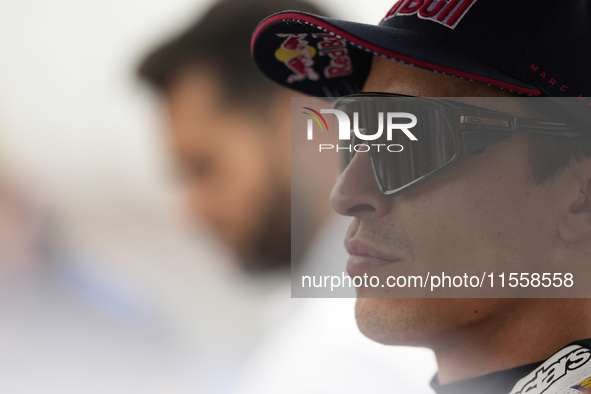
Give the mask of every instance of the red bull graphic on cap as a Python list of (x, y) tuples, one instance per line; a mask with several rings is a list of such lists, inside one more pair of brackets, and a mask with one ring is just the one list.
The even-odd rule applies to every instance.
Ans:
[(308, 34), (278, 34), (277, 36), (285, 39), (279, 48), (275, 52), (275, 58), (285, 64), (293, 73), (288, 77), (287, 82), (292, 83), (297, 81), (301, 81), (307, 78), (315, 81), (319, 79), (318, 75), (312, 67), (314, 63), (313, 59), (317, 53), (316, 49), (309, 45), (305, 38)]
[(332, 78), (350, 75), (352, 71), (351, 59), (350, 59), (345, 41), (331, 34), (325, 33), (319, 33), (317, 34), (312, 34), (313, 37), (323, 39), (317, 45), (320, 52), (320, 56), (328, 56), (330, 59), (329, 65), (324, 68), (324, 76), (327, 78)]
[(308, 79), (314, 81), (319, 80), (319, 75), (314, 66), (319, 57), (323, 57), (322, 73), (324, 77), (328, 79), (350, 75), (353, 71), (352, 67), (352, 63), (348, 53), (347, 45), (345, 41), (329, 33), (316, 33), (309, 35), (316, 43), (316, 47), (310, 44), (307, 39), (308, 33), (300, 34), (277, 34), (277, 36), (284, 39), (280, 46), (274, 53), (276, 59), (284, 64), (293, 72), (287, 78), (286, 82), (290, 84)]
[(478, 0), (399, 0), (386, 15), (380, 24), (389, 19), (398, 16), (406, 16), (417, 15), (420, 19), (430, 20), (452, 29), (454, 29), (469, 10)]

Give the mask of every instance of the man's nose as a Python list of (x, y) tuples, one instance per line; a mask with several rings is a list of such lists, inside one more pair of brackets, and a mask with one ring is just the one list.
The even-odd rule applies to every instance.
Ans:
[(373, 173), (369, 155), (365, 153), (360, 152), (355, 154), (352, 160), (340, 176), (332, 190), (330, 197), (331, 207), (338, 213), (345, 216), (368, 217), (368, 218), (381, 216), (388, 212), (390, 202), (391, 198), (381, 193), (379, 189)]

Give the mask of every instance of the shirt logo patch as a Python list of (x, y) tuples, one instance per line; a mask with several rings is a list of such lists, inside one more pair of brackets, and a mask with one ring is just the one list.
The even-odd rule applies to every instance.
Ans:
[[(567, 388), (575, 382), (580, 380), (589, 375), (591, 363), (588, 363), (591, 358), (591, 350), (577, 345), (572, 345), (563, 349), (555, 354), (534, 371), (519, 381), (512, 390), (510, 394), (530, 394), (559, 393), (561, 389)], [(551, 391), (548, 390), (552, 387)]]

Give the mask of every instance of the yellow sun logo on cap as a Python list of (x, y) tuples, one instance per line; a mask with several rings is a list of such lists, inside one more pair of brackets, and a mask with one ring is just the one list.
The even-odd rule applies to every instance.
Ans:
[[(292, 50), (281, 47), (276, 50), (274, 54), (276, 59), (284, 63), (296, 56), (298, 56), (304, 53), (304, 51), (296, 50)], [(317, 54), (317, 50), (311, 46), (307, 46), (306, 49), (309, 58), (313, 58)]]

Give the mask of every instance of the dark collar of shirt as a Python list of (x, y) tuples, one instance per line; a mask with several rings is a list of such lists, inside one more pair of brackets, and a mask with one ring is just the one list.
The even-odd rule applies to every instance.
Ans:
[(469, 379), (442, 385), (439, 384), (436, 376), (432, 379), (431, 384), (432, 389), (438, 394), (506, 394), (510, 392), (518, 380), (522, 378), (531, 372), (542, 363), (538, 362), (506, 370), (500, 371)]

